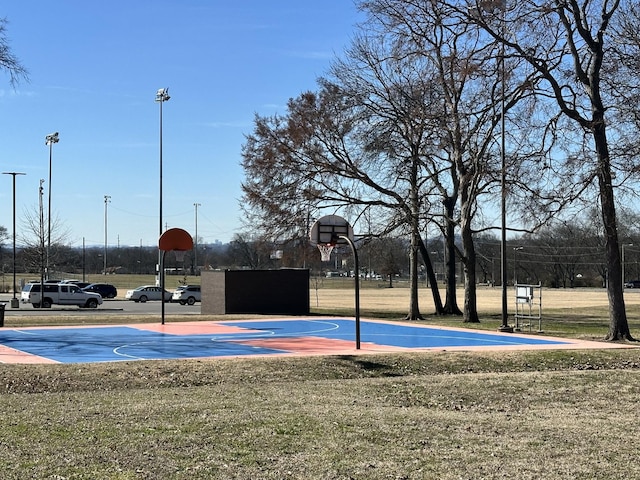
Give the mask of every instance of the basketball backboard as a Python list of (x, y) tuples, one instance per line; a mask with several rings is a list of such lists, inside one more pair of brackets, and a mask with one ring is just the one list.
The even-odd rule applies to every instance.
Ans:
[(347, 241), (338, 237), (344, 236), (353, 241), (354, 237), (353, 229), (345, 219), (337, 215), (328, 215), (320, 218), (314, 223), (310, 230), (310, 241), (312, 245), (343, 244), (347, 244)]
[(185, 251), (193, 249), (193, 240), (190, 234), (185, 230), (178, 228), (171, 228), (164, 232), (159, 239), (159, 249), (163, 251)]

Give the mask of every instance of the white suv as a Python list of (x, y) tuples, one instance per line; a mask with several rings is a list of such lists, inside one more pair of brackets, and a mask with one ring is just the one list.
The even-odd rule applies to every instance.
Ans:
[[(104, 302), (99, 294), (83, 291), (77, 285), (61, 283), (34, 283), (25, 284), (21, 293), (21, 303), (31, 303), (34, 308), (50, 308), (53, 304), (64, 305), (74, 305), (83, 308), (95, 308)], [(41, 287), (44, 291), (44, 295), (41, 295)]]
[(171, 302), (178, 302), (182, 305), (189, 304), (187, 305), (192, 305), (196, 302), (201, 302), (201, 289), (200, 285), (182, 285), (177, 287), (172, 296)]

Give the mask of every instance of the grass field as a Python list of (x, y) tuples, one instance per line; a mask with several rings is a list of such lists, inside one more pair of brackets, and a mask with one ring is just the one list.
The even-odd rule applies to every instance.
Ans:
[[(541, 479), (640, 479), (636, 456), (640, 446), (640, 423), (636, 412), (639, 389), (640, 349), (604, 350), (471, 353), (436, 352), (380, 355), (190, 361), (165, 361), (75, 365), (0, 365), (0, 472), (7, 479)], [(607, 331), (606, 292), (598, 290), (544, 290), (543, 295), (543, 327), (546, 333), (582, 338), (603, 338)], [(361, 291), (363, 316), (401, 319), (406, 312), (408, 290), (400, 285), (392, 289), (366, 284)], [(353, 291), (346, 285), (325, 282), (310, 292), (313, 313), (349, 315), (353, 308)], [(473, 328), (495, 329), (499, 322), (500, 289), (482, 289), (479, 304), (483, 322)], [(640, 338), (640, 292), (625, 292), (632, 332)], [(427, 317), (426, 322), (462, 326), (460, 318)], [(432, 312), (427, 291), (423, 290), (421, 308), (424, 314)]]

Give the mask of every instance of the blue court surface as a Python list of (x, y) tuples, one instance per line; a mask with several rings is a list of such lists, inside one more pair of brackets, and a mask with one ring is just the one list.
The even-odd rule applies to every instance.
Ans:
[(530, 335), (494, 333), (471, 330), (434, 327), (405, 323), (364, 320), (360, 322), (361, 350), (355, 349), (355, 321), (350, 319), (308, 319), (213, 322), (187, 322), (164, 324), (144, 324), (120, 326), (10, 328), (0, 330), (0, 362), (23, 363), (75, 363), (225, 357), (265, 355), (308, 355), (405, 351), (427, 349), (564, 348), (578, 348), (575, 341)]

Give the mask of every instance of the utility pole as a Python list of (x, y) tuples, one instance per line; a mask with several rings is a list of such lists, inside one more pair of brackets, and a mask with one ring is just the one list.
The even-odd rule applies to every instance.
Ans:
[(105, 221), (104, 230), (104, 250), (103, 261), (104, 259), (103, 275), (107, 275), (107, 256), (108, 234), (107, 236), (108, 226), (107, 208), (109, 201), (110, 203), (111, 196), (107, 195), (104, 195), (104, 201), (105, 205), (104, 210), (104, 223)]
[(202, 205), (199, 203), (194, 203), (195, 211), (195, 226), (194, 249), (194, 273), (197, 277), (198, 273), (197, 250), (198, 248), (198, 207)]

